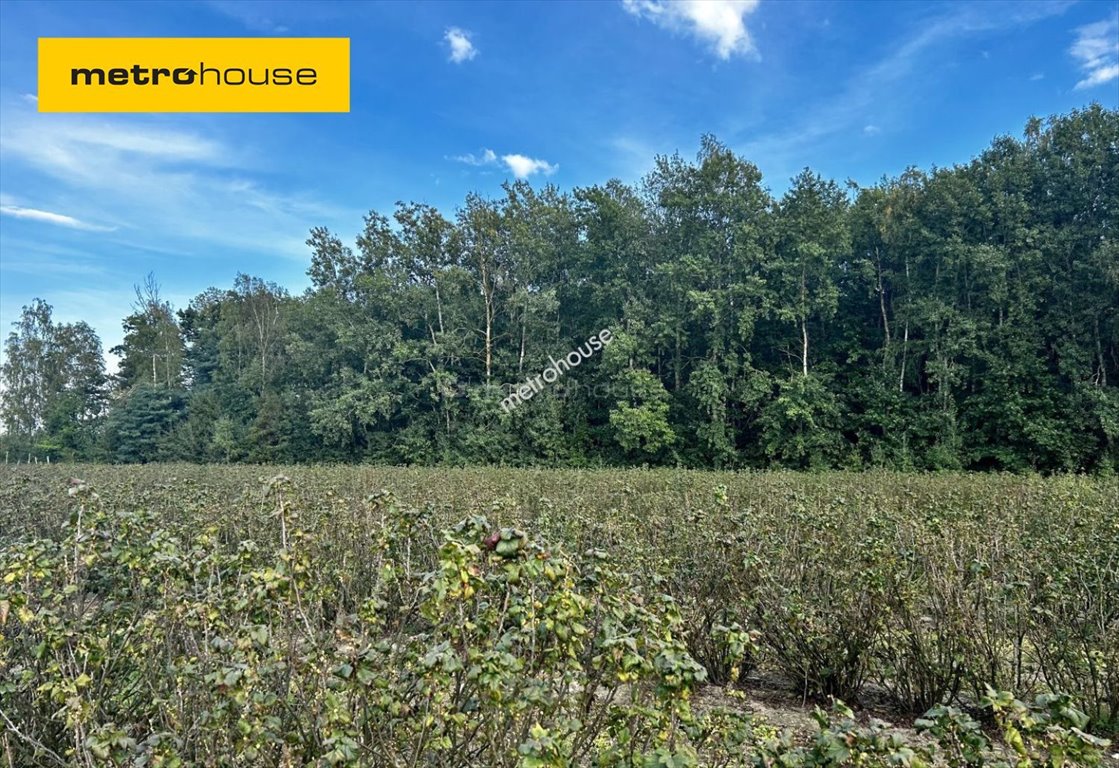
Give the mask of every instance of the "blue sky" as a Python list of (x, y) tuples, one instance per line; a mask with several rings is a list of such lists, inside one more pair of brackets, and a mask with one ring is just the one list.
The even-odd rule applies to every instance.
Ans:
[[(239, 270), (303, 290), (309, 255), (304, 243), (309, 227), (326, 224), (350, 241), (370, 208), (390, 212), (396, 200), (428, 201), (450, 214), (469, 191), (496, 196), (503, 181), (518, 176), (568, 189), (617, 178), (636, 183), (659, 152), (694, 156), (701, 133), (710, 132), (757, 164), (775, 193), (804, 165), (832, 178), (869, 184), (907, 168), (966, 162), (999, 134), (1019, 135), (1028, 117), (1062, 112), (1094, 102), (1119, 107), (1119, 2), (932, 3), (635, 0), (549, 3), (24, 2), (0, 1), (0, 324), (6, 333), (24, 305), (39, 296), (54, 306), (57, 319), (90, 321), (108, 348), (119, 342), (134, 285), (152, 271), (177, 308), (208, 286), (228, 287)], [(67, 115), (36, 113), (36, 44), (39, 36), (341, 36), (351, 38), (351, 110), (349, 114)]]

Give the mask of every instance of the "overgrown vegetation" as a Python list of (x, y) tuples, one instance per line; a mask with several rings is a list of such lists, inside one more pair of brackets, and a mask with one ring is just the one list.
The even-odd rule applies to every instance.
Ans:
[[(311, 288), (299, 297), (260, 279), (240, 274), (230, 288), (210, 288), (176, 312), (149, 280), (125, 314), (119, 372), (107, 382), (98, 339), (85, 324), (55, 324), (45, 303), (30, 303), (6, 345), (0, 443), (12, 460), (264, 462), (340, 461), (446, 465), (499, 463), (519, 465), (948, 469), (1114, 472), (1119, 465), (1119, 112), (1095, 105), (1044, 121), (1030, 120), (1020, 139), (1003, 136), (967, 164), (927, 171), (912, 169), (872, 187), (846, 189), (805, 169), (779, 198), (771, 194), (754, 164), (706, 136), (695, 161), (663, 156), (636, 188), (617, 181), (568, 191), (512, 183), (496, 201), (473, 195), (454, 213), (414, 202), (368, 215), (355, 242), (318, 227), (308, 238)], [(605, 352), (508, 415), (499, 404), (516, 386), (603, 329), (616, 338)]]
[[(155, 467), (10, 467), (0, 470), (0, 757), (11, 765), (714, 766), (937, 765), (963, 766), (1098, 765), (1119, 721), (1119, 481), (1107, 478), (865, 474), (717, 474), (662, 470), (616, 472), (331, 468), (270, 470), (171, 465)], [(815, 737), (783, 734), (735, 703), (763, 672), (822, 705)], [(856, 707), (871, 693), (889, 695), (896, 718), (914, 723), (921, 735), (886, 727), (830, 697)], [(698, 706), (692, 694), (711, 683), (725, 686), (724, 706)]]

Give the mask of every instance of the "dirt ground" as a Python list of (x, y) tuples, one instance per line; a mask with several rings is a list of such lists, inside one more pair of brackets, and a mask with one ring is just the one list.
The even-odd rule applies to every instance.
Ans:
[[(695, 692), (692, 704), (698, 709), (719, 707), (743, 709), (765, 723), (792, 734), (795, 743), (810, 744), (819, 729), (812, 715), (817, 705), (826, 710), (828, 705), (808, 700), (795, 693), (796, 684), (780, 675), (762, 672), (753, 674), (745, 678), (739, 687), (731, 689), (716, 685), (708, 685)], [(901, 714), (891, 704), (884, 691), (867, 685), (857, 705), (850, 703), (859, 724), (866, 724), (875, 719), (885, 723), (888, 731), (901, 737), (909, 744), (921, 743), (927, 740), (911, 726), (917, 716)], [(1119, 766), (1119, 744), (1113, 739), (1112, 752), (1105, 756), (1103, 765), (1109, 768)], [(999, 741), (996, 733), (990, 733), (993, 743)]]
[[(808, 742), (819, 729), (811, 714), (818, 705), (826, 711), (827, 705), (803, 697), (795, 692), (796, 684), (779, 675), (768, 673), (755, 673), (744, 679), (739, 687), (731, 689), (709, 684), (696, 692), (693, 701), (697, 708), (722, 706), (727, 708), (744, 709), (762, 721), (783, 731), (791, 731), (798, 742)], [(868, 686), (859, 704), (849, 703), (860, 723), (868, 723), (872, 718), (886, 723), (890, 731), (896, 732), (908, 741), (919, 740), (919, 736), (911, 726), (913, 718), (901, 715), (892, 709), (884, 694)]]

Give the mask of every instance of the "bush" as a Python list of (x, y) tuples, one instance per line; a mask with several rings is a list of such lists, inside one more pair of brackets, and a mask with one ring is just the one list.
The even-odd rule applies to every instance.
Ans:
[[(1114, 479), (859, 475), (712, 475), (660, 471), (622, 473), (301, 469), (288, 477), (256, 478), (247, 468), (83, 468), (97, 485), (67, 480), (62, 467), (0, 469), (0, 632), (0, 753), (11, 765), (130, 765), (720, 766), (1096, 764), (1104, 744), (1090, 733), (1115, 734), (1119, 524)], [(904, 711), (925, 712), (922, 739), (875, 723), (835, 702), (813, 737), (781, 733), (747, 714), (733, 686), (751, 686), (750, 673), (777, 671), (807, 696), (858, 701), (876, 681)], [(727, 683), (731, 707), (694, 706), (693, 692), (710, 682)], [(414, 504), (368, 488), (392, 484)]]

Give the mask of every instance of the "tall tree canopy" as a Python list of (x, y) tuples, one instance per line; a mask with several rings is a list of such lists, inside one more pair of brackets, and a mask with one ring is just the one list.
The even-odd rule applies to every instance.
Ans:
[(25, 308), (5, 343), (5, 356), (0, 372), (2, 395), (0, 410), (7, 452), (15, 451), (17, 459), (24, 455), (39, 455), (66, 458), (88, 457), (93, 453), (94, 429), (106, 406), (106, 378), (101, 343), (87, 323), (61, 324), (53, 322), (51, 307), (40, 299)]
[[(636, 188), (615, 180), (569, 191), (510, 182), (494, 200), (471, 194), (453, 215), (419, 203), (400, 203), (392, 213), (370, 212), (353, 244), (322, 227), (309, 234), (311, 288), (297, 297), (256, 277), (239, 275), (230, 289), (209, 289), (176, 314), (149, 278), (129, 316), (107, 420), (96, 339), (84, 326), (54, 326), (42, 302), (29, 307), (9, 340), (3, 373), (5, 441), (52, 447), (76, 424), (97, 440), (64, 438), (71, 455), (127, 461), (171, 458), (211, 461), (349, 461), (595, 465), (659, 462), (700, 467), (883, 467), (1115, 472), (1119, 460), (1119, 113), (1096, 105), (1045, 121), (1031, 120), (1021, 138), (1001, 137), (968, 164), (925, 171), (913, 169), (871, 187), (841, 186), (805, 168), (776, 199), (753, 163), (706, 135), (694, 160), (658, 156), (650, 174)], [(510, 412), (501, 399), (604, 328), (614, 342)]]

